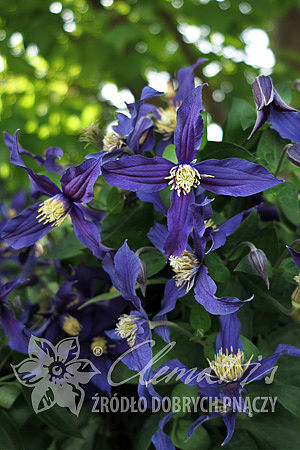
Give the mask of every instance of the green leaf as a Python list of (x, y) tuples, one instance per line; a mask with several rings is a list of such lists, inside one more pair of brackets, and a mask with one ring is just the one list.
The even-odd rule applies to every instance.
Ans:
[(234, 158), (232, 157), (246, 159), (250, 161), (254, 161), (254, 156), (247, 150), (241, 146), (228, 142), (222, 141), (224, 142), (218, 142), (208, 141), (203, 152), (199, 152), (196, 159), (201, 158), (201, 160), (212, 159), (216, 158), (217, 159)]
[(107, 205), (108, 209), (111, 214), (118, 214), (122, 211), (124, 203), (124, 197), (119, 190), (115, 187), (113, 187), (110, 191), (107, 197)]
[(217, 282), (224, 283), (230, 278), (230, 272), (228, 268), (227, 268), (225, 264), (216, 252), (212, 252), (205, 256), (205, 264), (207, 265), (209, 273), (213, 279)]
[(175, 145), (173, 144), (169, 144), (165, 149), (163, 153), (163, 157), (167, 159), (175, 164), (178, 164), (178, 160), (175, 151)]
[(295, 187), (292, 183), (288, 182), (284, 182), (266, 191), (265, 195), (267, 200), (278, 205), (286, 217), (290, 222), (296, 226), (298, 226), (300, 219), (298, 195), (297, 191)]
[(80, 254), (82, 250), (86, 248), (77, 238), (73, 232), (68, 234), (64, 238), (59, 240), (53, 248), (46, 252), (44, 257), (46, 258), (63, 260)]
[(193, 420), (184, 419), (180, 419), (173, 422), (173, 427), (171, 433), (171, 437), (173, 442), (176, 447), (182, 450), (205, 450), (209, 448), (210, 442), (210, 438), (208, 433), (203, 426), (199, 426), (194, 432), (188, 442), (187, 439), (187, 428), (193, 424)]
[(192, 307), (190, 314), (190, 323), (193, 329), (196, 330), (200, 330), (200, 332), (205, 332), (209, 330), (211, 326), (211, 321), (209, 313), (207, 312), (203, 306), (197, 303), (195, 303)]
[(154, 251), (146, 251), (141, 253), (140, 258), (146, 263), (147, 267), (147, 273), (148, 277), (152, 277), (153, 276), (162, 270), (166, 265), (166, 257), (155, 249), (152, 250)]
[(24, 449), (24, 447), (20, 433), (16, 427), (13, 421), (9, 415), (5, 411), (0, 409), (0, 449), (7, 449), (20, 450)]
[(1, 386), (0, 389), (0, 406), (9, 410), (19, 395), (20, 394), (20, 390), (16, 385), (12, 384), (6, 384), (8, 385)]
[(279, 401), (283, 407), (289, 411), (296, 416), (300, 418), (300, 387), (296, 386), (292, 386), (275, 381), (273, 384), (268, 386), (268, 393), (273, 396), (277, 396)]
[[(276, 169), (284, 147), (287, 142), (286, 140), (281, 139), (277, 132), (271, 129), (268, 129), (263, 132), (261, 137), (259, 140), (257, 148), (257, 156), (259, 159), (259, 163), (263, 165), (270, 171), (274, 173)], [(288, 165), (288, 161), (286, 157), (283, 162), (282, 168)]]
[(156, 414), (152, 414), (151, 416), (146, 419), (135, 440), (134, 447), (135, 450), (148, 450), (151, 444), (152, 438), (152, 437), (156, 432), (158, 429), (159, 421), (163, 418), (165, 414), (161, 411), (160, 412)]
[[(172, 405), (173, 403), (175, 407), (174, 412), (177, 417), (183, 417), (187, 415), (190, 411), (191, 405), (193, 405), (191, 398), (198, 399), (198, 390), (197, 386), (189, 386), (180, 382), (172, 391), (171, 395), (172, 401)], [(176, 397), (176, 403), (174, 402)], [(175, 411), (176, 408), (176, 413)]]

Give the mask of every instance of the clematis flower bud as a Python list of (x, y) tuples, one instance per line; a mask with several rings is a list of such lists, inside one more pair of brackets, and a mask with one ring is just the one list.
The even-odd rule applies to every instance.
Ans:
[(258, 249), (252, 244), (253, 247), (248, 255), (248, 259), (250, 264), (252, 268), (258, 272), (263, 279), (268, 289), (269, 289), (268, 268), (268, 263), (267, 258), (264, 252), (260, 249)]
[(287, 150), (287, 158), (295, 165), (300, 167), (300, 143), (296, 143), (298, 144), (290, 145), (289, 144), (289, 148)]
[(144, 297), (146, 292), (147, 276), (147, 267), (145, 262), (139, 258), (139, 262), (140, 268), (139, 274), (136, 280), (142, 292), (142, 293)]

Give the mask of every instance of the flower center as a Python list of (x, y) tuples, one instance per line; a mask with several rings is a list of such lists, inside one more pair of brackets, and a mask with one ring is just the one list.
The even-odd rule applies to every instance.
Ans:
[(209, 219), (204, 221), (205, 227), (205, 229), (210, 228), (214, 229), (212, 230), (214, 231), (218, 231), (218, 230), (217, 226), (212, 219)]
[(161, 118), (156, 121), (156, 131), (164, 135), (164, 139), (168, 139), (174, 132), (176, 127), (177, 120), (176, 113), (176, 109), (173, 107), (175, 106), (171, 106), (165, 109), (160, 108), (159, 111), (160, 117)]
[(124, 314), (124, 315), (120, 317), (118, 322), (116, 326), (116, 331), (123, 339), (126, 338), (129, 346), (132, 347), (134, 346), (136, 338), (137, 326), (136, 322), (137, 318), (134, 317), (126, 314)]
[(244, 364), (244, 353), (239, 349), (235, 355), (233, 352), (232, 346), (230, 354), (226, 348), (226, 353), (223, 353), (222, 347), (220, 350), (215, 356), (215, 358), (212, 362), (208, 360), (209, 364), (211, 368), (215, 373), (218, 378), (222, 381), (229, 382), (236, 381), (242, 376), (245, 371), (249, 366), (252, 359), (253, 355), (251, 357), (248, 362)]
[(122, 137), (114, 131), (110, 131), (112, 132), (107, 133), (104, 138), (103, 141), (103, 150), (107, 152), (109, 152), (115, 149), (120, 149), (125, 143)]
[(38, 214), (36, 218), (37, 218), (39, 223), (41, 222), (44, 224), (51, 223), (52, 227), (61, 225), (64, 220), (66, 216), (66, 212), (63, 200), (59, 199), (59, 198), (55, 196), (42, 202), (38, 210)]
[(102, 354), (106, 354), (108, 351), (108, 347), (106, 338), (104, 337), (97, 336), (97, 337), (92, 338), (91, 349), (96, 356), (101, 356)]
[(185, 249), (182, 254), (178, 257), (170, 256), (169, 262), (171, 267), (175, 273), (176, 287), (186, 286), (186, 294), (192, 288), (198, 268), (199, 268), (199, 262), (195, 255), (191, 252)]
[(66, 333), (72, 336), (76, 336), (79, 335), (80, 331), (81, 331), (82, 327), (78, 320), (74, 317), (70, 315), (69, 315), (64, 318), (63, 329)]
[(198, 171), (189, 164), (181, 164), (177, 166), (174, 166), (170, 171), (170, 175), (164, 179), (170, 180), (168, 184), (171, 185), (171, 190), (176, 189), (179, 197), (182, 191), (184, 195), (189, 193), (193, 187), (197, 187), (200, 183), (201, 177)]

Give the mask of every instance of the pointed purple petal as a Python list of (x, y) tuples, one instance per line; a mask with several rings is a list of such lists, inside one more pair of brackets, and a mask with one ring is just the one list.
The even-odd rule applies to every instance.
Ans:
[(191, 426), (190, 425), (187, 431), (187, 436), (189, 440), (191, 436), (198, 427), (199, 426), (205, 422), (220, 416), (222, 415), (219, 413), (210, 413), (212, 414), (200, 416)]
[(28, 350), (28, 346), (29, 340), (24, 333), (24, 328), (25, 328), (24, 324), (17, 320), (15, 316), (13, 311), (9, 310), (6, 306), (2, 305), (4, 306), (0, 306), (0, 322), (3, 329), (5, 333), (8, 337), (8, 344), (11, 349), (19, 352), (27, 354)]
[(300, 349), (294, 346), (282, 344), (279, 344), (275, 351), (271, 356), (255, 361), (251, 362), (250, 366), (244, 373), (241, 380), (244, 383), (249, 383), (263, 378), (271, 372), (274, 368), (277, 363), (278, 358), (283, 355), (300, 356)]
[(177, 123), (174, 136), (175, 149), (179, 164), (190, 163), (195, 157), (200, 145), (203, 132), (203, 120), (200, 111), (204, 109), (202, 102), (202, 89), (204, 85), (201, 85), (193, 90), (193, 91), (183, 102), (177, 112)]
[(166, 227), (163, 225), (156, 222), (155, 222), (153, 226), (150, 230), (147, 236), (155, 247), (163, 253), (164, 253), (164, 246), (168, 235), (168, 231)]
[(72, 209), (70, 211), (70, 215), (74, 229), (74, 231), (79, 241), (83, 243), (87, 247), (88, 247), (95, 256), (100, 259), (103, 259), (105, 255), (110, 249), (101, 243), (100, 234), (96, 225), (90, 221), (85, 218), (83, 213), (81, 209), (77, 205), (73, 205)]
[(231, 439), (233, 435), (235, 427), (235, 422), (237, 414), (238, 413), (228, 413), (230, 414), (226, 414), (222, 417), (225, 424), (227, 428), (227, 436), (223, 443), (222, 442), (222, 446), (227, 444)]
[(194, 203), (194, 192), (192, 191), (186, 195), (181, 194), (179, 198), (176, 190), (173, 190), (171, 196), (171, 206), (168, 212), (167, 218), (168, 220), (168, 230), (169, 232), (167, 240), (165, 244), (165, 251), (168, 258), (170, 255), (179, 256), (186, 249), (188, 241), (188, 237), (192, 227), (192, 213), (190, 205)]
[(292, 248), (291, 247), (287, 247), (295, 262), (298, 268), (300, 269), (300, 252), (298, 252)]
[(5, 240), (6, 243), (15, 249), (18, 249), (30, 246), (38, 241), (49, 231), (54, 227), (50, 224), (52, 223), (44, 224), (43, 222), (39, 222), (37, 218), (38, 214), (38, 210), (41, 204), (42, 203), (37, 203), (26, 209), (20, 214), (7, 222), (4, 228), (3, 228), (1, 237)]
[(88, 203), (93, 199), (94, 195), (94, 185), (97, 179), (101, 173), (102, 158), (97, 159), (95, 158), (86, 160), (78, 166), (69, 168), (62, 177), (61, 180), (62, 189), (65, 195), (70, 199), (75, 202), (84, 203)]
[(55, 160), (57, 159), (61, 159), (63, 155), (63, 151), (61, 148), (55, 147), (51, 147), (46, 150), (46, 155), (45, 162), (44, 164), (47, 171), (53, 173), (60, 174), (60, 175), (64, 173), (64, 168)]
[(269, 116), (267, 121), (271, 123), (271, 128), (276, 130), (282, 138), (291, 140), (291, 141), (296, 143), (300, 142), (300, 119), (299, 112), (283, 112), (275, 108), (271, 107)]
[(156, 450), (175, 450), (175, 446), (173, 445), (172, 441), (169, 436), (167, 436), (164, 432), (164, 428), (167, 423), (172, 419), (174, 412), (169, 412), (171, 413), (166, 414), (163, 419), (159, 422), (159, 428), (157, 432), (152, 436), (152, 442)]
[(215, 296), (217, 288), (216, 284), (208, 274), (208, 270), (206, 266), (202, 265), (199, 270), (196, 281), (195, 292), (195, 297), (198, 302), (204, 306), (204, 307), (209, 313), (221, 315), (234, 313), (242, 306), (247, 302), (252, 300), (252, 298), (242, 301), (237, 298), (233, 297), (223, 297), (219, 298)]
[(177, 78), (179, 86), (176, 95), (174, 99), (174, 104), (180, 104), (184, 99), (190, 95), (194, 88), (194, 78), (193, 71), (200, 65), (204, 63), (208, 59), (204, 58), (199, 58), (193, 65), (181, 68), (177, 74)]
[(133, 191), (153, 192), (158, 191), (164, 188), (168, 185), (168, 180), (164, 180), (169, 174), (172, 167), (174, 167), (174, 163), (160, 157), (148, 158), (138, 155), (133, 156), (126, 156), (117, 161), (109, 162), (102, 167), (102, 172), (104, 177), (109, 184), (125, 189)]
[[(201, 176), (201, 187), (217, 194), (235, 196), (248, 196), (265, 190), (275, 186), (283, 181), (276, 178), (266, 169), (263, 166), (255, 164), (243, 159), (237, 158), (229, 158), (227, 159), (219, 160), (213, 159), (204, 161), (199, 163), (194, 166), (199, 172)], [(213, 178), (204, 176), (210, 174)]]
[(287, 151), (287, 157), (291, 163), (292, 162), (295, 165), (299, 167), (300, 167), (300, 143), (298, 144), (296, 144), (289, 147)]
[(232, 314), (223, 315), (219, 317), (220, 322), (221, 330), (217, 337), (216, 344), (216, 349), (217, 353), (222, 348), (223, 352), (225, 352), (227, 348), (230, 353), (232, 347), (234, 353), (237, 353), (239, 349), (242, 351), (243, 347), (240, 337), (241, 324), (235, 312)]

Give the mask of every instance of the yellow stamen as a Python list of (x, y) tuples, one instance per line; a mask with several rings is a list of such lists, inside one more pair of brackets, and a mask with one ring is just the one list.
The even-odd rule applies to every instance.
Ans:
[(105, 136), (103, 140), (103, 150), (107, 152), (109, 152), (115, 149), (120, 149), (125, 143), (122, 137), (114, 131), (109, 131)]
[(70, 315), (69, 315), (64, 318), (63, 329), (66, 333), (72, 336), (75, 336), (79, 334), (82, 328), (82, 327), (78, 320), (74, 317)]
[(170, 265), (175, 273), (174, 277), (176, 281), (176, 287), (186, 286), (186, 294), (192, 288), (199, 265), (199, 261), (193, 253), (185, 249), (180, 256), (176, 257), (171, 255), (169, 261)]
[(214, 223), (212, 219), (209, 219), (204, 221), (205, 226), (205, 230), (206, 229), (211, 227), (213, 230), (214, 231), (218, 231), (217, 225)]
[(108, 349), (107, 341), (105, 337), (103, 337), (97, 336), (99, 337), (94, 337), (92, 340), (91, 347), (91, 351), (92, 349), (93, 353), (99, 356), (107, 353)]
[(120, 317), (118, 322), (116, 326), (116, 331), (123, 339), (126, 338), (129, 346), (132, 347), (134, 346), (136, 338), (137, 325), (136, 322), (137, 318), (134, 317), (126, 314), (124, 314), (124, 315)]
[(226, 353), (223, 353), (222, 347), (219, 351), (220, 352), (215, 355), (215, 359), (211, 362), (209, 359), (208, 361), (211, 368), (215, 373), (218, 378), (222, 381), (228, 382), (237, 381), (243, 374), (247, 368), (248, 368), (253, 357), (253, 354), (246, 364), (244, 364), (244, 354), (240, 349), (234, 355), (232, 346), (230, 354), (226, 348)]
[(17, 215), (17, 211), (13, 208), (9, 208), (7, 212), (7, 216), (10, 218), (12, 218), (16, 216)]
[(66, 217), (66, 213), (63, 201), (57, 198), (53, 197), (42, 202), (38, 210), (38, 214), (36, 218), (37, 218), (39, 223), (43, 222), (44, 224), (51, 223), (52, 227), (61, 225), (65, 218)]
[(170, 175), (164, 179), (170, 179), (168, 184), (171, 185), (171, 190), (176, 189), (179, 197), (182, 191), (184, 195), (189, 193), (193, 187), (194, 188), (200, 185), (201, 176), (197, 170), (188, 164), (183, 164), (173, 167), (170, 171)]
[(159, 111), (160, 117), (161, 118), (156, 121), (156, 131), (164, 135), (164, 139), (168, 139), (174, 132), (176, 127), (177, 118), (176, 113), (176, 109), (173, 105), (165, 109), (160, 108)]

